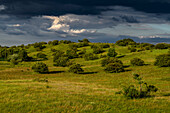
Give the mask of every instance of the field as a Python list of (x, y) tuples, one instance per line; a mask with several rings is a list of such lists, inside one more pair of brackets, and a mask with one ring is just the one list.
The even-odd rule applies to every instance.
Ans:
[[(155, 57), (158, 55), (163, 54), (168, 52), (168, 49), (159, 49), (147, 50), (139, 52), (129, 52), (128, 47), (124, 47), (115, 45), (116, 52), (120, 55), (124, 55), (124, 57), (118, 58), (123, 62), (126, 67), (125, 72), (117, 73), (108, 73), (104, 71), (104, 67), (101, 67), (101, 63), (102, 58), (95, 60), (85, 61), (84, 58), (78, 58), (74, 59), (75, 62), (83, 65), (84, 73), (80, 74), (76, 74), (68, 72), (68, 67), (59, 67), (53, 66), (53, 59), (51, 49), (52, 48), (60, 50), (65, 50), (69, 48), (68, 44), (61, 44), (54, 46), (46, 45), (47, 47), (41, 51), (46, 54), (47, 54), (48, 60), (42, 61), (49, 66), (49, 74), (41, 74), (33, 72), (31, 68), (35, 61), (25, 62), (20, 63), (13, 67), (10, 64), (10, 62), (4, 61), (0, 61), (0, 113), (66, 113), (133, 113), (166, 113), (170, 112), (170, 67), (161, 67), (154, 66)], [(130, 84), (134, 84), (135, 82), (132, 77), (133, 73), (140, 74), (147, 83), (155, 85), (159, 89), (154, 96), (148, 98), (136, 99), (128, 99), (120, 95), (114, 94), (118, 91), (122, 89), (122, 87)], [(138, 57), (144, 60), (147, 65), (143, 66), (130, 66), (130, 59)], [(28, 50), (31, 57), (35, 57), (38, 52), (33, 48)], [(89, 46), (79, 48), (77, 49), (81, 50), (85, 48), (89, 52), (93, 50)], [(101, 54), (107, 54), (108, 48), (105, 48), (105, 52)], [(110, 44), (111, 46), (114, 44)]]

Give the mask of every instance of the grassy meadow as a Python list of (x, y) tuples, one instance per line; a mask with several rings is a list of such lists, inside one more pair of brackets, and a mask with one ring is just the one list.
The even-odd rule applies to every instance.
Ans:
[[(76, 74), (68, 72), (68, 67), (59, 67), (53, 66), (53, 56), (51, 50), (52, 48), (58, 50), (65, 51), (69, 48), (69, 44), (62, 44), (64, 43), (54, 46), (46, 44), (46, 48), (44, 48), (41, 52), (47, 55), (48, 60), (40, 61), (47, 64), (50, 72), (47, 74), (41, 74), (34, 72), (31, 68), (36, 61), (22, 62), (15, 66), (11, 66), (10, 62), (4, 61), (0, 61), (0, 113), (120, 113), (170, 113), (170, 67), (160, 67), (154, 66), (155, 57), (161, 54), (168, 53), (168, 49), (159, 49), (147, 50), (139, 52), (129, 52), (128, 47), (126, 46), (122, 46), (114, 45), (115, 49), (118, 54), (125, 56), (119, 58), (123, 63), (126, 67), (125, 72), (117, 73), (108, 73), (104, 71), (104, 67), (101, 66), (101, 62), (102, 58), (94, 60), (85, 61), (84, 58), (76, 58), (72, 60), (77, 63), (81, 64), (83, 69), (84, 69), (84, 73), (80, 74)], [(152, 97), (139, 99), (128, 99), (120, 95), (114, 94), (118, 91), (121, 90), (123, 86), (125, 86), (136, 83), (134, 82), (132, 74), (135, 73), (140, 74), (147, 83), (155, 85), (159, 90)], [(130, 59), (138, 57), (145, 61), (146, 65), (142, 66), (130, 66)], [(28, 49), (29, 56), (35, 58), (38, 52), (33, 47)], [(79, 50), (86, 49), (88, 53), (93, 51), (90, 46), (82, 47), (77, 49)], [(108, 48), (104, 48), (105, 52), (97, 55), (101, 55), (107, 54)], [(114, 44), (110, 44), (111, 48)]]

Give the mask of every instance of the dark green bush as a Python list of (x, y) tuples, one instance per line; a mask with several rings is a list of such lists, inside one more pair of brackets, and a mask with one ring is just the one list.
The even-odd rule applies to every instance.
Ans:
[(59, 58), (54, 60), (54, 66), (60, 66), (64, 67), (68, 66), (69, 60), (69, 58), (67, 57), (59, 57)]
[(45, 63), (39, 62), (38, 62), (32, 66), (32, 70), (34, 70), (36, 72), (41, 73), (45, 73), (49, 72), (48, 67)]
[(37, 58), (44, 59), (42, 60), (47, 60), (47, 55), (43, 53), (37, 53)]
[(98, 56), (92, 53), (88, 53), (84, 55), (84, 58), (87, 62), (89, 60), (93, 60), (98, 59)]
[(94, 48), (93, 49), (93, 53), (98, 54), (103, 53), (105, 51), (100, 47), (96, 47)]
[(66, 51), (66, 55), (69, 59), (78, 58), (78, 55), (76, 50), (70, 49)]
[(101, 62), (101, 65), (104, 66), (108, 65), (110, 63), (119, 63), (123, 65), (122, 61), (117, 59), (118, 58), (112, 57), (106, 57), (108, 58), (104, 58)]
[(82, 69), (80, 64), (74, 64), (70, 66), (68, 71), (71, 72), (79, 74), (80, 73), (84, 72), (84, 70)]
[(133, 40), (128, 38), (129, 39), (125, 39), (116, 41), (116, 44), (120, 46), (135, 45), (137, 43)]
[(108, 51), (107, 56), (112, 57), (116, 57), (117, 55), (116, 50), (115, 52), (115, 48), (110, 48)]
[(160, 55), (156, 57), (156, 62), (155, 60), (154, 65), (161, 67), (170, 67), (170, 54), (162, 54), (164, 55)]
[(151, 96), (152, 91), (153, 92), (157, 92), (158, 91), (158, 87), (157, 89), (154, 85), (149, 85), (145, 82), (141, 80), (143, 79), (139, 76), (141, 75), (136, 74), (135, 73), (133, 78), (136, 80), (137, 80), (138, 84), (134, 85), (125, 86), (122, 91), (117, 92), (117, 94), (122, 94), (126, 97), (131, 99), (138, 98), (143, 98)]
[(108, 63), (110, 64), (106, 65), (105, 70), (106, 72), (115, 73), (124, 72), (124, 68), (122, 63), (114, 62), (116, 63)]
[(136, 48), (130, 48), (130, 52), (136, 52)]
[(165, 43), (159, 43), (155, 45), (155, 48), (158, 49), (168, 49), (168, 45)]
[(134, 58), (130, 61), (131, 65), (136, 66), (143, 66), (144, 65), (144, 61), (138, 58)]

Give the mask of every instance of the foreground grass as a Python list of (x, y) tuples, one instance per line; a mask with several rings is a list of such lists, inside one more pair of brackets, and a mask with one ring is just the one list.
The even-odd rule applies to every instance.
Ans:
[[(125, 54), (125, 57), (120, 58), (127, 66), (126, 71), (122, 73), (112, 74), (104, 72), (100, 64), (101, 59), (96, 60), (92, 61), (85, 61), (81, 58), (75, 59), (75, 62), (82, 64), (85, 71), (85, 73), (81, 74), (73, 74), (67, 72), (68, 68), (56, 67), (53, 66), (51, 54), (50, 49), (52, 47), (48, 47), (42, 51), (45, 53), (48, 53), (49, 60), (43, 61), (49, 66), (50, 74), (38, 74), (32, 71), (30, 68), (35, 62), (24, 62), (15, 67), (11, 68), (9, 62), (0, 61), (0, 113), (8, 113), (6, 112), (15, 113), (39, 112), (52, 113), (56, 112), (63, 113), (70, 113), (74, 112), (81, 113), (85, 112), (98, 113), (106, 112), (107, 113), (129, 112), (130, 113), (134, 112), (141, 113), (166, 113), (170, 112), (170, 68), (159, 68), (153, 65), (154, 59), (156, 55), (162, 54), (167, 52), (169, 50), (154, 50), (153, 52), (147, 51), (131, 53), (127, 52), (127, 48), (123, 47), (116, 47), (116, 51), (122, 54)], [(132, 78), (132, 73), (139, 73), (148, 84), (152, 84), (159, 88), (159, 91), (153, 97), (140, 99), (135, 99), (131, 100), (125, 98), (120, 95), (115, 95), (115, 92), (119, 91), (122, 87), (122, 86), (132, 84), (135, 82)], [(138, 67), (132, 66), (128, 67), (130, 59), (135, 57), (139, 57), (145, 61), (147, 65)], [(44, 79), (48, 79), (48, 82), (43, 82), (33, 81), (37, 78)], [(65, 45), (59, 45), (52, 48), (61, 48)], [(29, 54), (32, 56), (37, 52), (33, 52)]]

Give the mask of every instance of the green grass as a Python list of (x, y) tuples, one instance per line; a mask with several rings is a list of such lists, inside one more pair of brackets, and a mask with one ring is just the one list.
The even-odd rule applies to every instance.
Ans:
[[(130, 58), (138, 57), (144, 60), (148, 65), (142, 66), (131, 66), (124, 69), (127, 71), (120, 73), (107, 73), (103, 71), (103, 68), (100, 63), (101, 59), (86, 61), (81, 58), (73, 59), (78, 63), (82, 64), (85, 71), (85, 74), (75, 74), (67, 72), (68, 67), (53, 67), (53, 59), (52, 55), (51, 48), (62, 50), (68, 49), (68, 44), (62, 44), (55, 46), (47, 46), (42, 52), (48, 55), (48, 60), (44, 61), (49, 67), (51, 73), (47, 74), (39, 74), (32, 71), (31, 66), (36, 62), (23, 62), (18, 65), (14, 67), (10, 67), (10, 62), (0, 61), (0, 113), (26, 113), (30, 112), (39, 113), (120, 113), (166, 113), (170, 112), (170, 67), (160, 68), (153, 65), (156, 56), (160, 54), (167, 53), (168, 50), (153, 50), (153, 52), (147, 51), (138, 52), (130, 53), (126, 47), (115, 46), (118, 53), (126, 56), (118, 59), (122, 60), (125, 65), (130, 65)], [(139, 73), (148, 84), (152, 84), (159, 88), (158, 92), (153, 97), (140, 99), (132, 99), (134, 100), (127, 99), (120, 95), (115, 95), (115, 92), (121, 90), (122, 86), (127, 85), (133, 84), (135, 82), (132, 77), (132, 73)], [(48, 79), (49, 82), (39, 82), (34, 80), (37, 78)], [(28, 51), (32, 51), (28, 56), (34, 56), (38, 53), (32, 48)], [(84, 47), (89, 52), (93, 52), (89, 45), (88, 47)], [(108, 49), (105, 49), (106, 52), (102, 54), (106, 54)], [(84, 48), (79, 48), (80, 50)]]

